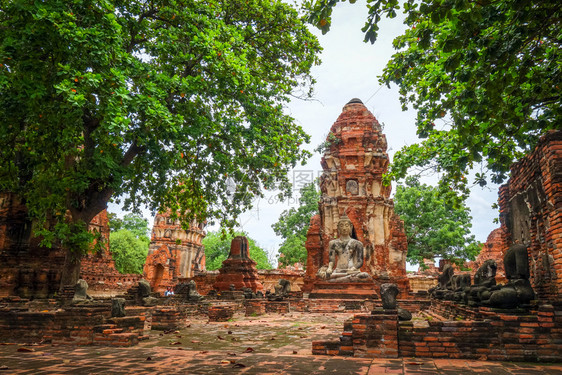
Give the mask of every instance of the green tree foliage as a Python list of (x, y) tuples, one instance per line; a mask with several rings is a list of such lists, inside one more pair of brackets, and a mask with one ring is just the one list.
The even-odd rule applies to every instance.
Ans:
[(475, 256), (480, 252), (481, 246), (470, 233), (471, 223), (470, 209), (463, 204), (455, 204), (459, 199), (454, 199), (456, 194), (452, 190), (444, 194), (437, 188), (420, 183), (416, 178), (407, 177), (404, 186), (398, 185), (394, 199), (396, 212), (404, 222), (408, 245), (407, 261), (411, 263), (423, 265), (423, 259), (433, 259), (437, 257), (445, 259), (450, 259), (458, 264), (462, 264), (466, 260), (474, 260)]
[(148, 254), (150, 239), (148, 236), (148, 220), (136, 214), (130, 213), (126, 214), (122, 219), (118, 218), (114, 213), (108, 213), (110, 231), (110, 247), (117, 270), (121, 273), (131, 273), (142, 274), (145, 261)]
[(124, 215), (123, 219), (119, 218), (116, 214), (112, 213), (108, 213), (109, 222), (109, 226), (111, 231), (117, 231), (121, 229), (125, 229), (131, 231), (135, 237), (139, 238), (144, 237), (148, 239), (149, 230), (148, 225), (148, 220), (141, 216), (137, 214), (132, 213), (128, 213)]
[(278, 220), (272, 227), (277, 235), (281, 236), (284, 240), (279, 249), (280, 256), (279, 261), (282, 266), (290, 266), (296, 263), (300, 263), (306, 266), (307, 254), (305, 246), (306, 236), (312, 216), (318, 213), (318, 203), (320, 195), (316, 188), (316, 181), (305, 186), (300, 190), (299, 207), (283, 211)]
[[(482, 1), (452, 0), (375, 0), (369, 2), (368, 18), (364, 28), (365, 40), (373, 43), (377, 38), (381, 17), (395, 18), (398, 9), (403, 8), (407, 30), (394, 40), (394, 46), (398, 51), (388, 63), (380, 80), (388, 85), (393, 82), (399, 86), (404, 110), (410, 103), (417, 111), (417, 134), (424, 141), (404, 148), (396, 153), (390, 175), (394, 178), (404, 178), (409, 168), (415, 166), (439, 172), (442, 177), (440, 183), (442, 190), (452, 187), (467, 194), (469, 183), (465, 177), (471, 168), (480, 167), (474, 183), (484, 186), (488, 180), (499, 183), (507, 177), (511, 163), (533, 148), (539, 136), (550, 129), (559, 129), (562, 122), (562, 8), (558, 0), (533, 1), (529, 0), (504, 0)], [(338, 0), (319, 0), (307, 5), (311, 10), (311, 17), (325, 33), (329, 28), (331, 12)], [(448, 119), (439, 125), (435, 126), (438, 119)]]
[[(309, 155), (298, 147), (309, 138), (293, 119), (283, 113), (283, 105), (293, 95), (308, 98), (313, 81), (309, 69), (318, 62), (319, 44), (295, 8), (275, 0), (74, 0), (1, 1), (0, 9), (0, 190), (18, 193), (26, 203), (37, 230), (47, 245), (60, 238), (67, 249), (86, 251), (92, 238), (85, 230), (87, 222), (107, 206), (109, 199), (122, 197), (125, 210), (147, 205), (153, 210), (170, 209), (187, 223), (194, 217), (200, 222), (214, 218), (231, 227), (238, 214), (250, 206), (253, 198), (263, 196), (262, 189), (277, 187), (285, 194), (289, 194), (287, 171)], [(227, 182), (237, 188), (227, 196)], [(45, 221), (54, 225), (43, 231)]]
[(117, 214), (116, 213), (108, 212), (107, 214), (109, 222), (109, 227), (111, 232), (115, 232), (121, 229), (123, 224), (123, 219), (119, 218)]
[(136, 237), (132, 231), (125, 229), (121, 229), (110, 233), (110, 248), (112, 253), (116, 268), (121, 273), (129, 273), (142, 274), (144, 264), (146, 261), (150, 241), (147, 236)]
[(229, 254), (232, 239), (237, 236), (243, 236), (247, 237), (249, 244), (249, 252), (250, 258), (254, 260), (257, 264), (257, 269), (272, 269), (272, 266), (269, 261), (266, 251), (257, 245), (255, 241), (244, 232), (239, 232), (229, 233), (225, 228), (215, 232), (208, 232), (202, 242), (205, 248), (206, 270), (216, 270), (222, 267), (222, 261), (226, 260)]

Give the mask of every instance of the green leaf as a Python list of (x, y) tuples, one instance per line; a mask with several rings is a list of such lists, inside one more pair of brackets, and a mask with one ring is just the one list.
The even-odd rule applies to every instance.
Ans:
[[(320, 45), (294, 7), (278, 1), (239, 0), (200, 2), (153, 1), (149, 2), (106, 0), (102, 2), (53, 0), (3, 2), (0, 23), (0, 123), (11, 125), (0, 127), (0, 191), (15, 192), (27, 204), (30, 217), (42, 230), (46, 243), (82, 243), (83, 238), (74, 229), (82, 228), (113, 199), (121, 200), (126, 211), (146, 206), (153, 211), (168, 209), (184, 221), (219, 221), (225, 226), (232, 226), (238, 216), (267, 188), (279, 187), (285, 196), (291, 193), (286, 171), (307, 159), (311, 154), (301, 148), (310, 138), (295, 121), (283, 112), (283, 106), (294, 95), (309, 99), (312, 92), (312, 67), (319, 63)], [(227, 195), (227, 186), (235, 186), (235, 191)]]

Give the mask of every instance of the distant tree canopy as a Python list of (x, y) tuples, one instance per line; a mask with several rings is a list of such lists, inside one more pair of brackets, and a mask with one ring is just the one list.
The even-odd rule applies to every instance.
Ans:
[(137, 237), (130, 231), (126, 229), (122, 229), (115, 232), (110, 233), (110, 247), (116, 268), (121, 273), (129, 273), (142, 274), (144, 265), (148, 254), (149, 244), (150, 242), (147, 237)]
[[(0, 189), (18, 194), (25, 202), (45, 246), (59, 240), (68, 251), (85, 252), (93, 239), (85, 227), (93, 217), (107, 207), (109, 199), (122, 199), (126, 210), (148, 205), (151, 210), (169, 209), (187, 222), (217, 219), (226, 226), (232, 226), (236, 217), (267, 189), (280, 188), (281, 194), (289, 194), (288, 170), (310, 155), (299, 146), (310, 138), (293, 119), (283, 113), (283, 105), (292, 97), (310, 97), (313, 80), (310, 67), (318, 63), (319, 43), (295, 8), (277, 0), (209, 0), (205, 1), (131, 0), (50, 0), (46, 1), (2, 1), (0, 16)], [(227, 195), (227, 185), (236, 187)]]
[[(562, 10), (559, 0), (502, 0), (480, 1), (454, 0), (369, 0), (367, 21), (364, 28), (365, 40), (374, 43), (378, 35), (381, 17), (395, 18), (398, 9), (403, 8), (407, 30), (394, 40), (394, 46), (398, 51), (388, 63), (380, 79), (384, 84), (396, 83), (399, 87), (404, 110), (410, 103), (417, 111), (417, 134), (424, 141), (405, 147), (396, 153), (388, 176), (395, 179), (404, 178), (411, 167), (419, 167), (423, 171), (432, 170), (440, 173), (441, 190), (456, 189), (466, 194), (471, 183), (466, 179), (470, 169), (478, 167), (474, 183), (484, 186), (488, 180), (499, 183), (505, 180), (512, 162), (532, 150), (540, 136), (550, 129), (559, 129), (562, 119)], [(338, 0), (312, 0), (307, 3), (312, 21), (325, 32), (329, 30), (331, 13)]]
[(474, 260), (475, 256), (480, 252), (481, 246), (470, 233), (471, 223), (470, 209), (463, 204), (456, 204), (455, 192), (451, 191), (444, 195), (439, 189), (419, 182), (416, 178), (408, 177), (403, 185), (398, 185), (394, 199), (396, 212), (404, 222), (408, 245), (407, 261), (413, 264), (423, 265), (423, 260), (437, 257), (451, 260), (460, 265), (466, 260)]
[(137, 214), (129, 213), (125, 214), (122, 219), (118, 217), (115, 213), (108, 213), (110, 231), (114, 232), (123, 229), (131, 231), (135, 237), (139, 238), (141, 237), (145, 237), (149, 239), (148, 234), (149, 236), (148, 220), (141, 216)]
[(247, 237), (249, 244), (249, 252), (250, 258), (254, 260), (257, 264), (257, 269), (271, 269), (273, 268), (268, 259), (267, 252), (257, 245), (255, 241), (244, 232), (238, 232), (230, 233), (225, 230), (219, 230), (215, 232), (209, 231), (202, 242), (205, 248), (206, 270), (217, 270), (222, 266), (222, 262), (228, 258), (232, 239), (237, 236), (243, 236)]
[(305, 186), (300, 190), (299, 207), (283, 211), (278, 220), (272, 227), (277, 235), (281, 236), (284, 240), (279, 249), (279, 263), (283, 266), (290, 266), (299, 263), (306, 267), (307, 253), (304, 245), (306, 241), (306, 236), (312, 216), (318, 213), (318, 202), (320, 198), (320, 193), (316, 188), (316, 181)]
[(118, 218), (115, 214), (109, 212), (110, 240), (110, 249), (112, 253), (116, 268), (121, 273), (131, 273), (142, 274), (144, 265), (147, 257), (150, 241), (148, 234), (148, 221), (144, 218), (136, 214), (126, 214), (123, 219)]

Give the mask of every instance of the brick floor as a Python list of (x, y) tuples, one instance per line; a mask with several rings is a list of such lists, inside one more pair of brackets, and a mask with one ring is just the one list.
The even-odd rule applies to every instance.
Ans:
[(301, 314), (292, 313), (283, 316), (275, 314), (253, 318), (236, 317), (233, 321), (222, 323), (209, 323), (202, 318), (189, 321), (189, 327), (173, 332), (152, 331), (149, 339), (134, 347), (120, 348), (90, 346), (86, 347), (39, 345), (28, 346), (18, 345), (0, 345), (0, 374), (214, 374), (342, 374), (486, 374), (562, 374), (562, 363), (543, 364), (471, 361), (463, 360), (406, 358), (392, 359), (370, 359), (311, 355), (311, 344), (312, 340), (337, 338), (340, 333), (346, 314)]

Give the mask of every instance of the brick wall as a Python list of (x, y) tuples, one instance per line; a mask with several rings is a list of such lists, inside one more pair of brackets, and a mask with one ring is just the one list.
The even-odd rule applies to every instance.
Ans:
[(417, 327), (411, 322), (404, 322), (400, 324), (399, 333), (399, 342), (400, 356), (409, 357), (455, 358), (504, 361), (560, 361), (562, 350), (562, 311), (557, 310), (551, 305), (541, 305), (537, 312), (527, 315), (518, 315), (503, 313), (497, 313), (489, 310), (485, 320), (477, 321), (429, 321), (426, 327)]
[(511, 166), (511, 177), (507, 184), (500, 188), (499, 200), (501, 225), (507, 234), (505, 251), (511, 244), (516, 243), (530, 244), (528, 249), (531, 279), (531, 283), (539, 299), (550, 300), (558, 298), (562, 290), (562, 135), (562, 131), (552, 131), (541, 138), (535, 150), (529, 155)]
[(0, 341), (7, 343), (51, 343), (55, 345), (94, 345), (129, 346), (137, 344), (139, 340), (144, 338), (146, 313), (135, 316), (128, 316), (120, 318), (111, 318), (111, 308), (109, 304), (97, 304), (85, 306), (74, 306), (54, 311), (31, 311), (23, 306), (14, 306), (0, 310)]
[(319, 355), (335, 355), (376, 358), (377, 357), (398, 357), (398, 319), (396, 310), (383, 310), (381, 309), (369, 315), (366, 314), (356, 315), (344, 323), (344, 330), (339, 342), (314, 341), (312, 344), (312, 353)]
[(426, 291), (438, 284), (438, 281), (436, 276), (421, 274), (409, 274), (407, 275), (410, 288), (413, 293), (416, 293), (420, 291)]
[(431, 299), (431, 306), (429, 307), (429, 311), (439, 316), (449, 320), (458, 319), (468, 319), (472, 320), (483, 319), (483, 315), (481, 312), (482, 307), (470, 307), (466, 305), (459, 304), (449, 301), (435, 299)]
[[(562, 350), (562, 302), (552, 304), (543, 304), (536, 309), (523, 314), (519, 311), (513, 313), (481, 307), (478, 311), (468, 311), (457, 310), (456, 314), (475, 315), (469, 318), (479, 320), (449, 320), (427, 319), (423, 321), (398, 322), (396, 311), (376, 310), (370, 315), (356, 315), (345, 323), (342, 335), (339, 341), (316, 341), (312, 343), (313, 354), (324, 355), (337, 355), (363, 357), (419, 357), (508, 361), (560, 361)], [(441, 308), (448, 308), (445, 303)]]
[(214, 322), (225, 322), (231, 319), (239, 306), (235, 304), (223, 304), (218, 305), (210, 306), (208, 312), (209, 321)]
[(50, 249), (39, 246), (39, 239), (32, 236), (32, 225), (27, 216), (27, 208), (14, 193), (0, 193), (0, 297), (11, 295), (17, 295), (27, 298), (33, 297), (40, 298), (46, 298), (55, 295), (60, 288), (61, 270), (64, 264), (65, 253), (57, 249)]
[(183, 324), (184, 320), (182, 318), (180, 311), (173, 307), (169, 308), (156, 307), (152, 311), (152, 322), (151, 329), (160, 330), (167, 330), (176, 329), (180, 328)]
[[(32, 237), (31, 224), (27, 215), (27, 208), (16, 195), (9, 193), (0, 193), (0, 297), (11, 295), (17, 295), (27, 298), (47, 298), (59, 294), (61, 275), (65, 260), (65, 252), (55, 246), (51, 249), (39, 246), (40, 239)], [(83, 257), (81, 264), (80, 277), (86, 280), (90, 286), (89, 293), (94, 296), (110, 297), (125, 291), (141, 278), (137, 275), (122, 275), (116, 270), (109, 247), (109, 230), (107, 213), (105, 209), (94, 217), (88, 227), (90, 231), (94, 231), (100, 233), (102, 241), (101, 251), (95, 254), (90, 253)]]

